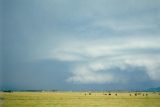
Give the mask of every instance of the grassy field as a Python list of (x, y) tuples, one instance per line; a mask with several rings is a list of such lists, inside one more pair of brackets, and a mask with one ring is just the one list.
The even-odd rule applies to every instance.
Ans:
[(89, 93), (81, 92), (22, 92), (4, 93), (0, 92), (0, 107), (160, 107), (160, 94), (158, 93), (145, 93), (141, 92), (140, 96), (139, 93), (135, 97), (135, 93), (117, 93), (117, 96), (115, 95), (116, 93), (111, 93), (111, 95), (108, 95), (108, 93), (100, 92), (92, 92), (90, 96)]

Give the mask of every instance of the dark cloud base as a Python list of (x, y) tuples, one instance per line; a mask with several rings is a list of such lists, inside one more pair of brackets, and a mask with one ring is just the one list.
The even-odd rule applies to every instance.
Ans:
[[(120, 77), (124, 78), (129, 82), (125, 83), (115, 83), (95, 84), (84, 84), (78, 83), (66, 82), (66, 79), (71, 75), (70, 73), (71, 67), (74, 63), (63, 62), (51, 60), (42, 60), (38, 61), (29, 63), (16, 63), (12, 65), (7, 65), (11, 67), (7, 67), (2, 69), (7, 72), (3, 72), (3, 84), (1, 88), (3, 89), (20, 90), (79, 90), (123, 90), (140, 89), (149, 88), (151, 87), (160, 85), (158, 82), (151, 81), (148, 77), (144, 72), (142, 68), (133, 68), (129, 67), (127, 73), (126, 71), (122, 71), (117, 68), (110, 70), (117, 78)], [(104, 72), (106, 71), (101, 71)]]

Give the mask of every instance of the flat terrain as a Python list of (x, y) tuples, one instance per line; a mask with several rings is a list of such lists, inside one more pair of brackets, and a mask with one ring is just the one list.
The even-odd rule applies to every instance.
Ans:
[(111, 93), (111, 95), (110, 96), (108, 92), (92, 92), (90, 96), (89, 93), (81, 92), (22, 92), (4, 93), (0, 92), (0, 107), (160, 107), (160, 94), (158, 93), (144, 93), (146, 92), (137, 93), (137, 97), (135, 94), (136, 93), (117, 93), (117, 96), (115, 95), (116, 93)]

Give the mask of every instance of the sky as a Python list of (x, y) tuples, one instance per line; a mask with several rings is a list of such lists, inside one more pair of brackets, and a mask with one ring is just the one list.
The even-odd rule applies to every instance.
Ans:
[(0, 32), (1, 37), (0, 46), (0, 89), (23, 90), (83, 90), (120, 90), (143, 89), (160, 86), (160, 0), (0, 0)]

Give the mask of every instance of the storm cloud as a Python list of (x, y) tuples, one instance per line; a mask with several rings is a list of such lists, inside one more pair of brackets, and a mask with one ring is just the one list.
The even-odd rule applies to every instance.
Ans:
[(142, 1), (134, 0), (86, 0), (44, 0), (1, 0), (2, 7), (1, 10), (1, 19), (2, 31), (1, 59), (1, 73), (3, 77), (3, 83), (1, 87), (3, 89), (66, 89), (70, 90), (91, 89), (122, 89), (143, 88), (159, 86), (160, 76), (160, 17), (160, 2), (157, 0), (140, 0)]

